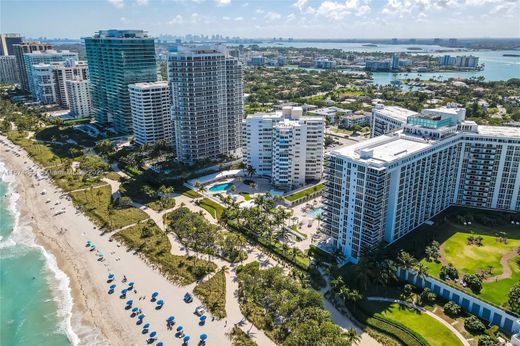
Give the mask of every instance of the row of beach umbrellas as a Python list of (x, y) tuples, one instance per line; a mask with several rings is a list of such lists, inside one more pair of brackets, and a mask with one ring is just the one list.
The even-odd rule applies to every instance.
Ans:
[[(138, 307), (133, 307), (131, 310), (134, 316), (137, 314), (137, 319), (141, 324), (146, 316), (144, 315)], [(127, 286), (128, 288), (121, 289), (121, 297), (124, 298), (128, 292), (132, 290), (135, 285), (135, 282), (129, 282)], [(160, 293), (156, 292), (152, 292), (152, 301), (158, 300), (156, 302), (157, 307), (160, 308), (165, 304), (163, 299), (156, 300)], [(153, 331), (149, 333), (149, 340), (154, 341), (157, 336), (157, 331)], [(150, 327), (150, 323), (145, 323), (143, 326), (143, 334), (147, 334)], [(133, 300), (130, 299), (126, 301), (125, 308), (130, 309), (133, 305)], [(205, 343), (208, 338), (208, 334), (200, 334), (200, 341)], [(109, 294), (114, 292), (117, 286), (116, 284), (111, 284), (109, 287)], [(108, 283), (112, 283), (115, 279), (115, 275), (111, 273), (108, 276)], [(184, 329), (182, 325), (178, 325), (176, 329), (177, 333), (182, 335), (183, 329)], [(191, 336), (186, 335), (182, 339), (185, 345), (189, 342)], [(169, 316), (167, 320), (168, 323), (175, 323), (175, 316)], [(204, 315), (200, 317), (200, 323), (205, 323), (207, 316)], [(163, 346), (163, 342), (158, 342), (155, 346)], [(89, 246), (95, 246), (89, 240)]]

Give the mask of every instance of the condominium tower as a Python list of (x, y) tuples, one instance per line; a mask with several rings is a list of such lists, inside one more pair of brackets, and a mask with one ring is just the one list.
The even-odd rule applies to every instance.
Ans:
[(168, 78), (171, 87), (172, 103), (172, 115), (177, 156), (181, 162), (189, 163), (226, 156), (240, 156), (241, 130), (241, 123), (243, 115), (243, 100), (242, 67), (239, 61), (229, 55), (225, 46), (217, 45), (203, 46), (179, 46), (171, 52), (168, 61)]
[(19, 83), (19, 78), (15, 56), (0, 56), (0, 83)]
[(26, 74), (28, 81), (29, 85), (29, 89), (33, 97), (37, 99), (37, 78), (35, 74), (35, 66), (37, 65), (42, 66), (39, 64), (49, 64), (57, 62), (64, 62), (68, 60), (77, 61), (78, 59), (78, 54), (71, 52), (67, 50), (60, 51), (52, 50), (48, 50), (44, 51), (36, 51), (32, 53), (26, 53), (23, 55), (25, 68), (26, 68)]
[(66, 81), (71, 80), (87, 80), (87, 64), (83, 61), (67, 60), (62, 62), (40, 63), (32, 66), (33, 90), (33, 96), (40, 102), (46, 104), (56, 103), (64, 107), (70, 107), (68, 92)]
[(135, 141), (138, 145), (147, 143), (152, 144), (161, 141), (166, 141), (171, 144), (174, 142), (172, 136), (171, 106), (170, 89), (167, 81), (157, 81), (159, 82), (141, 83), (133, 84), (129, 85), (130, 98)]
[(20, 34), (11, 33), (8, 33), (4, 34), (0, 34), (0, 56), (12, 56), (15, 54), (13, 45), (22, 43), (22, 38)]
[(141, 82), (152, 82), (157, 80), (156, 61), (154, 39), (143, 30), (103, 30), (98, 32), (94, 36), (84, 38), (87, 58), (89, 67), (89, 77), (91, 85), (92, 101), (96, 119), (99, 123), (113, 127), (115, 131), (121, 134), (127, 134), (132, 133), (132, 120), (128, 85)]
[(288, 190), (300, 187), (309, 182), (315, 182), (321, 180), (323, 168), (324, 136), (325, 121), (323, 117), (302, 117), (302, 107), (284, 107), (281, 113), (269, 114), (254, 114), (247, 117), (243, 122), (244, 160), (245, 165), (255, 168), (256, 174), (271, 177), (273, 185), (278, 189)]
[(90, 117), (93, 115), (93, 111), (91, 98), (89, 80), (77, 78), (72, 80), (66, 80), (65, 85), (66, 83), (67, 94), (70, 112), (73, 116), (80, 118)]
[(350, 261), (357, 262), (363, 251), (370, 250), (382, 242), (392, 243), (407, 234), (451, 205), (520, 212), (520, 128), (480, 126), (473, 122), (465, 121), (463, 114), (422, 114), (409, 116), (403, 129), (362, 142), (335, 150), (326, 157), (324, 230), (333, 240), (335, 246), (341, 250)]
[(23, 43), (13, 45), (14, 54), (16, 58), (16, 62), (21, 85), (22, 89), (28, 92), (30, 91), (29, 84), (29, 80), (27, 76), (26, 67), (25, 65), (24, 54), (39, 51), (43, 51), (52, 49), (52, 45), (38, 42), (21, 42)]
[(413, 111), (397, 106), (385, 106), (382, 104), (376, 104), (372, 111), (371, 137), (379, 136), (401, 128), (406, 124), (406, 120), (409, 116), (418, 114), (414, 111)]

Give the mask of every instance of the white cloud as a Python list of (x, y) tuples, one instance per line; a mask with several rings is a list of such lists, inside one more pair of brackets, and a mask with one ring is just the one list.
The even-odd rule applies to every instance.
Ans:
[(194, 23), (198, 23), (201, 18), (201, 16), (197, 13), (196, 12), (191, 14), (191, 22)]
[(255, 12), (258, 14), (264, 14), (265, 12), (265, 11), (261, 9), (257, 9)]
[(292, 5), (297, 8), (301, 11), (305, 10), (304, 9), (306, 4), (307, 4), (308, 0), (298, 0)]
[(286, 20), (288, 22), (292, 21), (296, 19), (296, 15), (293, 13), (289, 13), (291, 14), (287, 15)]
[(229, 5), (231, 2), (231, 0), (215, 0), (215, 1), (217, 4), (217, 6), (221, 7)]
[(184, 20), (181, 14), (177, 15), (172, 19), (167, 23), (171, 25), (180, 24), (184, 22)]
[(270, 11), (266, 13), (264, 17), (268, 22), (275, 21), (281, 19), (281, 15), (279, 13), (271, 11)]
[(150, 0), (136, 0), (136, 4), (139, 6), (144, 6), (148, 5), (149, 1)]
[(321, 3), (319, 7), (315, 10), (311, 8), (307, 10), (313, 12), (317, 15), (326, 17), (337, 21), (342, 20), (349, 15), (354, 14), (360, 16), (365, 14), (370, 11), (370, 7), (367, 0), (347, 0), (343, 2), (331, 1), (328, 0)]
[(124, 6), (124, 0), (108, 0), (108, 2), (114, 6), (114, 7), (119, 8), (123, 8)]
[(243, 17), (239, 16), (237, 17), (236, 18), (235, 16), (234, 21), (242, 21), (245, 19)]
[(120, 17), (120, 21), (124, 23), (126, 23), (128, 21), (126, 17)]

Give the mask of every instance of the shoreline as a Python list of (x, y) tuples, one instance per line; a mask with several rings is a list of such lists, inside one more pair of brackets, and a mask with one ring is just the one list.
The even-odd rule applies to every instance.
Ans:
[[(4, 136), (0, 136), (6, 150), (0, 151), (0, 160), (5, 166), (9, 173), (15, 173), (15, 190), (19, 194), (18, 205), (21, 220), (25, 220), (32, 228), (36, 243), (55, 258), (57, 267), (67, 275), (73, 303), (71, 321), (72, 329), (79, 337), (78, 345), (146, 345), (147, 334), (141, 334), (142, 328), (136, 325), (136, 319), (129, 318), (129, 311), (124, 309), (126, 299), (122, 300), (117, 297), (122, 285), (120, 280), (125, 274), (129, 281), (135, 281), (139, 295), (129, 294), (128, 299), (134, 299), (134, 305), (142, 309), (146, 316), (144, 321), (152, 325), (152, 330), (157, 332), (159, 340), (171, 344), (175, 333), (168, 330), (165, 322), (167, 317), (173, 314), (194, 342), (198, 342), (198, 338), (201, 333), (207, 333), (212, 345), (227, 345), (231, 343), (225, 334), (234, 326), (226, 320), (216, 320), (208, 319), (205, 326), (199, 325), (198, 318), (193, 315), (194, 308), (202, 303), (195, 296), (193, 304), (185, 304), (182, 299), (186, 291), (191, 291), (196, 283), (183, 287), (176, 286), (161, 275), (159, 271), (151, 267), (139, 256), (129, 251), (122, 245), (110, 239), (111, 233), (104, 234), (82, 213), (75, 209), (70, 199), (47, 178), (41, 178), (43, 170), (28, 156), (24, 149), (12, 143)], [(165, 301), (165, 308), (157, 310), (151, 301), (141, 300), (141, 293), (150, 296), (153, 291), (158, 291)], [(106, 280), (108, 273), (116, 274), (117, 293), (111, 295), (107, 294), (108, 286)], [(85, 246), (87, 240), (94, 242), (99, 250), (104, 252), (105, 260), (101, 263), (94, 253), (89, 251)], [(57, 217), (53, 215), (56, 210), (66, 211)], [(38, 178), (36, 172), (40, 173)]]

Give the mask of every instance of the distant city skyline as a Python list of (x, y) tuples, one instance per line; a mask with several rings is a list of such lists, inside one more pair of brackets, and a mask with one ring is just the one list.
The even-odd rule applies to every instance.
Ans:
[(520, 25), (516, 17), (520, 11), (520, 1), (516, 0), (296, 0), (133, 0), (60, 0), (52, 1), (2, 0), (0, 7), (1, 32), (17, 32), (26, 37), (77, 38), (91, 35), (93, 31), (112, 28), (125, 29), (142, 29), (148, 31), (152, 36), (198, 34), (208, 35), (217, 34), (250, 38), (288, 37), (299, 38), (430, 38), (437, 37), (476, 38), (480, 37), (507, 38), (520, 37)]

